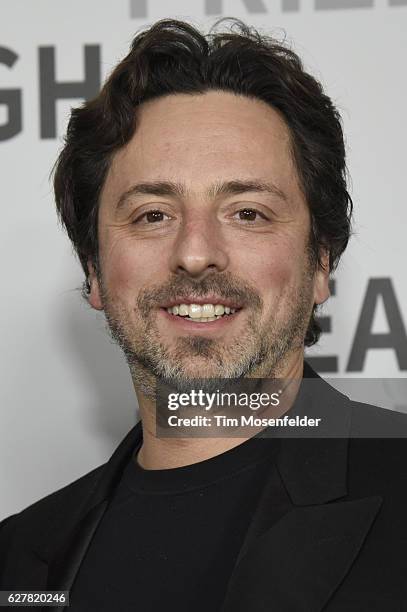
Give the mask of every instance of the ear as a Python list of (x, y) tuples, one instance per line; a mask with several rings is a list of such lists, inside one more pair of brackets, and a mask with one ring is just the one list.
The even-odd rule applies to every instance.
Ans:
[(314, 304), (321, 304), (327, 300), (330, 296), (329, 283), (329, 250), (323, 249), (320, 253), (320, 259), (321, 263), (317, 265), (315, 273), (314, 282)]
[(90, 293), (88, 299), (89, 304), (96, 310), (103, 310), (103, 306), (101, 298), (101, 292), (99, 282), (93, 263), (89, 259), (87, 263), (88, 271), (88, 280), (90, 287)]

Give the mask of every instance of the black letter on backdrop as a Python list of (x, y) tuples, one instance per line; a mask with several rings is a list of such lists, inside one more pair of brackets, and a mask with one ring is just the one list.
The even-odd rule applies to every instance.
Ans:
[[(0, 105), (6, 105), (8, 113), (8, 122), (0, 126), (0, 141), (10, 139), (22, 131), (22, 103), (21, 90), (17, 89), (2, 89), (0, 92)], [(9, 68), (13, 66), (18, 57), (12, 50), (4, 47), (0, 47), (0, 64), (3, 64)]]
[(373, 8), (374, 4), (373, 0), (315, 0), (315, 9), (317, 10), (348, 9), (369, 8)]
[(43, 139), (56, 137), (56, 100), (61, 99), (81, 98), (88, 100), (96, 96), (100, 88), (100, 47), (97, 45), (85, 45), (84, 49), (85, 53), (85, 77), (83, 81), (71, 82), (60, 82), (56, 81), (55, 69), (55, 47), (39, 47), (40, 95), (40, 134)]
[[(348, 372), (362, 371), (368, 349), (391, 349), (395, 351), (400, 370), (407, 370), (407, 337), (401, 314), (390, 278), (371, 278), (369, 282), (359, 319), (347, 367)], [(390, 331), (386, 333), (371, 333), (378, 299), (381, 295)]]
[(147, 4), (147, 0), (130, 0), (130, 17), (133, 18), (147, 18), (148, 16)]
[[(242, 0), (248, 13), (267, 13), (267, 9), (262, 0)], [(223, 12), (222, 0), (205, 0), (205, 15), (213, 15), (222, 14)]]

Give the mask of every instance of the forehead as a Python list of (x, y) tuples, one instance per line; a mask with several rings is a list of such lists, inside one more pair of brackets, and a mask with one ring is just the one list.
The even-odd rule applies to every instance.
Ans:
[(270, 179), (285, 192), (298, 191), (296, 173), (291, 153), (289, 129), (279, 112), (262, 101), (227, 92), (214, 91), (196, 95), (173, 94), (142, 104), (137, 112), (136, 130), (130, 142), (116, 153), (112, 161), (101, 199), (110, 199), (119, 191), (124, 191), (137, 181), (171, 180), (185, 184), (188, 190), (198, 192), (206, 190), (208, 184), (224, 180)]

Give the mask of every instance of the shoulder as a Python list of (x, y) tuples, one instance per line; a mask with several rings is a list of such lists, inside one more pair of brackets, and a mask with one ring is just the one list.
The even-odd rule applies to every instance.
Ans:
[(407, 414), (367, 404), (352, 401), (352, 424), (349, 441), (348, 464), (349, 489), (367, 495), (381, 495), (386, 501), (385, 507), (395, 516), (401, 513), (404, 517), (407, 505), (407, 474), (405, 466), (407, 465)]
[(2, 550), (5, 542), (9, 539), (16, 530), (21, 531), (33, 532), (52, 522), (53, 518), (63, 512), (68, 512), (70, 507), (79, 503), (87, 497), (96, 483), (105, 465), (103, 464), (54, 492), (42, 498), (21, 511), (6, 518), (0, 522), (0, 550)]
[(135, 446), (141, 441), (141, 425), (139, 421), (127, 434), (108, 461), (104, 463), (56, 491), (42, 498), (21, 511), (3, 520), (0, 524), (0, 555), (4, 549), (4, 541), (14, 539), (12, 533), (21, 541), (25, 540), (29, 543), (39, 539), (43, 533), (51, 533), (55, 534), (62, 529), (70, 528), (83, 509), (93, 493), (99, 490), (103, 485), (103, 493), (107, 495), (121, 473), (134, 450)]
[[(36, 561), (35, 551), (44, 544), (47, 546), (52, 544), (56, 536), (64, 531), (64, 524), (87, 499), (99, 479), (99, 475), (103, 469), (102, 465), (63, 487), (37, 501), (21, 511), (6, 518), (0, 522), (0, 588), (5, 588), (4, 584), (15, 584), (15, 579), (21, 580), (32, 588), (32, 577), (31, 572), (37, 569), (33, 565)], [(54, 535), (48, 536), (49, 531)]]
[(407, 414), (365, 403), (355, 401), (351, 401), (352, 416), (352, 420), (350, 436), (354, 438), (378, 438), (385, 439), (404, 438), (407, 451)]

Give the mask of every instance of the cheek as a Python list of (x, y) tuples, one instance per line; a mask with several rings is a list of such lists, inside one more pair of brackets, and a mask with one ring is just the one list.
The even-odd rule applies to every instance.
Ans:
[(162, 258), (166, 255), (160, 253), (159, 249), (155, 248), (153, 257), (151, 246), (144, 248), (142, 242), (136, 245), (133, 239), (126, 239), (122, 237), (117, 240), (108, 247), (105, 252), (104, 267), (104, 272), (105, 280), (112, 294), (116, 294), (119, 297), (130, 293), (133, 299), (143, 287), (148, 287), (155, 282), (160, 282), (164, 277), (165, 263)]
[(111, 292), (114, 293), (120, 290), (120, 294), (127, 289), (131, 289), (134, 295), (134, 288), (143, 282), (142, 276), (145, 266), (141, 265), (140, 259), (134, 249), (126, 248), (125, 241), (121, 244), (117, 244), (112, 248), (108, 250), (104, 263), (104, 270), (105, 280)]
[(273, 296), (280, 295), (297, 283), (301, 276), (302, 268), (304, 261), (304, 253), (297, 253), (293, 247), (293, 241), (276, 240), (276, 237), (271, 235), (266, 240), (258, 242), (254, 248), (240, 250), (239, 256), (235, 261), (235, 268), (237, 275), (243, 275), (253, 283), (260, 292), (264, 294), (266, 298), (268, 292), (271, 291)]
[(289, 259), (276, 256), (276, 257), (271, 258), (263, 264), (259, 281), (265, 292), (268, 292), (272, 299), (280, 298), (285, 292), (290, 290), (295, 281), (295, 272)]

